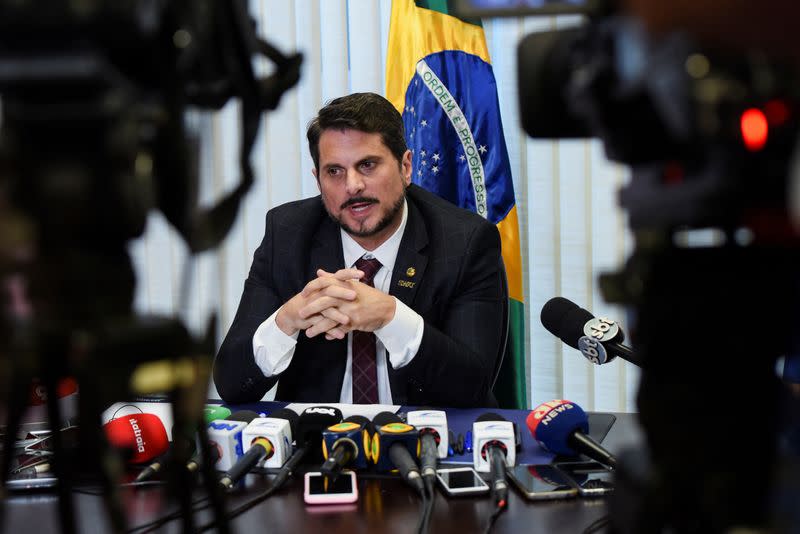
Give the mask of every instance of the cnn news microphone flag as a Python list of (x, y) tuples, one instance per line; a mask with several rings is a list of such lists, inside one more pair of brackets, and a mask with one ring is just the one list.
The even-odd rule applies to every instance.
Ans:
[(501, 407), (527, 409), (524, 342), (524, 315), (519, 231), (511, 171), (503, 133), (495, 81), (483, 30), (479, 21), (467, 22), (448, 14), (448, 2), (444, 0), (393, 0), (387, 53), (386, 96), (402, 114), (407, 142), (413, 157), (413, 182), (459, 206), (476, 212), (498, 226), (502, 241), (502, 253), (508, 281), (510, 301), (509, 334), (506, 352), (494, 392)]

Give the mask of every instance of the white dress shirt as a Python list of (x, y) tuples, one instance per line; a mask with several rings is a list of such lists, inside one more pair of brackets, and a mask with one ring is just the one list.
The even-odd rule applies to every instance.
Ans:
[[(382, 404), (393, 404), (388, 371), (389, 364), (395, 369), (401, 368), (411, 362), (420, 347), (425, 322), (420, 315), (399, 300), (395, 298), (395, 315), (385, 326), (375, 331), (378, 396), (378, 402)], [(260, 325), (253, 336), (253, 350), (256, 363), (265, 376), (273, 376), (284, 371), (291, 363), (299, 333), (288, 336), (274, 323), (279, 309)], [(404, 202), (401, 223), (397, 230), (386, 241), (373, 251), (366, 251), (345, 231), (340, 229), (345, 265), (353, 267), (356, 261), (364, 255), (366, 259), (377, 258), (382, 265), (375, 275), (373, 281), (375, 287), (385, 293), (389, 292), (392, 273), (408, 216), (407, 202)], [(347, 361), (339, 402), (352, 404), (352, 333), (347, 334)]]

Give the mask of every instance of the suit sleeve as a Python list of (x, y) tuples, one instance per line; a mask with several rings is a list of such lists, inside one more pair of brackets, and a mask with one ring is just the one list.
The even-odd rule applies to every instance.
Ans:
[(267, 214), (265, 235), (260, 245), (256, 250), (235, 317), (214, 362), (213, 376), (217, 390), (224, 401), (231, 404), (259, 401), (276, 382), (279, 376), (265, 377), (255, 361), (253, 350), (253, 337), (257, 328), (284, 303), (272, 283), (273, 234), (275, 230), (271, 212)]
[(426, 319), (420, 348), (412, 361), (404, 369), (408, 386), (408, 403), (431, 403), (438, 406), (467, 407), (481, 406), (486, 404), (501, 343), (505, 336), (503, 329), (508, 304), (505, 286), (499, 233), (492, 224), (482, 224), (474, 231), (460, 265), (460, 272), (454, 273), (456, 285), (449, 302), (444, 304), (444, 316), (436, 325)]

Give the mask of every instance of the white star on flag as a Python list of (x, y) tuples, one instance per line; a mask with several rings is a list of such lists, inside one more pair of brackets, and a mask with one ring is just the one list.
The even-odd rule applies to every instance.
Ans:
[(480, 145), (479, 150), (482, 153), (480, 154), (485, 154), (487, 151), (487, 149), (485, 145)]
[(427, 121), (423, 119), (421, 122), (421, 126), (423, 126), (423, 127), (427, 126)]
[(438, 161), (440, 158), (439, 154), (437, 153), (435, 153), (432, 157), (432, 158), (434, 161)]
[(438, 166), (433, 166), (432, 169), (431, 169), (434, 174), (437, 174), (439, 170)]

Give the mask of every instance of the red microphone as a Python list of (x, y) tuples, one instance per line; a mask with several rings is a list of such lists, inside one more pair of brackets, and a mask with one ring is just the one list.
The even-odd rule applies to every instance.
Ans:
[(104, 429), (110, 444), (118, 448), (131, 450), (133, 452), (128, 462), (136, 464), (148, 462), (166, 452), (169, 446), (166, 429), (160, 419), (155, 414), (141, 413), (135, 413), (111, 420), (104, 424)]

